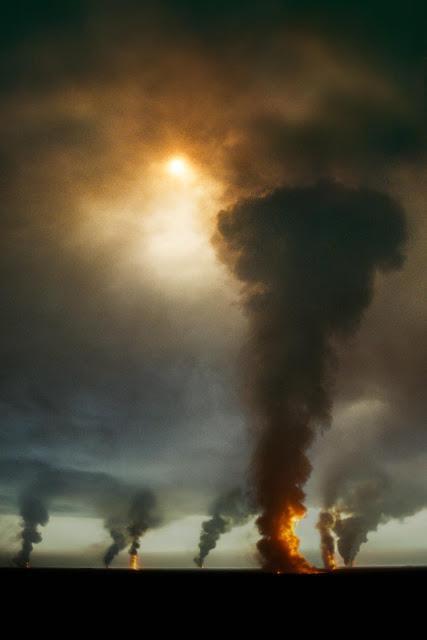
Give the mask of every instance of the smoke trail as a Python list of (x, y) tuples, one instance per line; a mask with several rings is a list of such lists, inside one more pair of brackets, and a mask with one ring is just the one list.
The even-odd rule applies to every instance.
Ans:
[(400, 267), (403, 261), (401, 250), (406, 235), (404, 215), (399, 205), (387, 195), (366, 189), (351, 189), (332, 182), (323, 182), (314, 186), (279, 189), (267, 196), (244, 201), (218, 215), (217, 241), (219, 254), (242, 283), (242, 302), (250, 321), (247, 372), (248, 394), (254, 417), (256, 443), (253, 462), (256, 497), (261, 514), (257, 521), (261, 537), (258, 545), (264, 569), (274, 571), (311, 571), (310, 567), (300, 553), (294, 526), (305, 513), (303, 487), (312, 469), (305, 453), (313, 439), (316, 427), (328, 425), (331, 407), (331, 385), (335, 357), (334, 342), (354, 334), (372, 297), (375, 272)]
[(334, 528), (335, 520), (334, 516), (328, 512), (321, 512), (316, 526), (319, 531), (320, 535), (321, 551), (324, 567), (329, 570), (332, 570), (336, 568), (335, 553), (335, 540), (332, 532)]
[(106, 567), (109, 567), (116, 556), (127, 546), (129, 539), (126, 529), (125, 524), (116, 519), (113, 518), (106, 521), (105, 526), (109, 532), (113, 542), (107, 549), (103, 557), (103, 560)]
[(211, 509), (212, 517), (208, 520), (202, 523), (202, 530), (200, 535), (199, 548), (199, 553), (193, 560), (197, 566), (202, 567), (210, 551), (215, 548), (221, 535), (231, 530), (233, 528), (245, 524), (254, 513), (254, 508), (248, 496), (240, 489), (234, 489), (229, 492), (219, 497), (213, 504)]
[(45, 526), (49, 520), (49, 516), (47, 508), (42, 499), (27, 493), (21, 497), (20, 506), (20, 514), (23, 521), (23, 525), (21, 533), (22, 545), (20, 550), (13, 560), (16, 565), (20, 567), (25, 567), (29, 565), (30, 557), (34, 544), (38, 544), (42, 541), (42, 537), (38, 529), (39, 526)]

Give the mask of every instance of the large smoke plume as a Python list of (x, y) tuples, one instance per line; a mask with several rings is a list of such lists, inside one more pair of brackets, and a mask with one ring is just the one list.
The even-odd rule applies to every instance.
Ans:
[(255, 512), (253, 503), (248, 495), (240, 489), (234, 489), (229, 492), (219, 497), (213, 504), (211, 508), (211, 518), (203, 522), (200, 536), (199, 547), (199, 554), (193, 559), (197, 566), (202, 567), (208, 555), (216, 546), (220, 536), (235, 527), (245, 524)]
[(324, 427), (329, 423), (332, 400), (331, 389), (335, 359), (335, 344), (355, 332), (373, 296), (375, 272), (401, 267), (403, 260), (402, 249), (406, 234), (404, 214), (400, 206), (389, 196), (369, 189), (354, 189), (326, 181), (313, 186), (279, 189), (267, 196), (244, 201), (218, 216), (218, 241), (220, 254), (242, 283), (242, 302), (250, 321), (250, 332), (247, 367), (247, 391), (253, 412), (256, 443), (253, 463), (256, 497), (261, 514), (257, 521), (261, 536), (258, 546), (264, 569), (276, 571), (303, 571), (311, 569), (300, 553), (293, 528), (298, 519), (305, 514), (303, 487), (312, 469), (305, 453), (313, 438), (316, 427)]

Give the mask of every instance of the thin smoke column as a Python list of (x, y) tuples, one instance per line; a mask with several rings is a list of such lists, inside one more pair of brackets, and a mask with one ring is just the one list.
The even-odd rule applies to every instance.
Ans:
[(219, 497), (213, 504), (211, 509), (212, 517), (208, 520), (202, 523), (202, 530), (200, 535), (199, 548), (199, 553), (193, 560), (197, 566), (202, 567), (208, 555), (216, 546), (220, 536), (235, 527), (245, 524), (254, 513), (254, 507), (250, 500), (249, 496), (240, 489), (235, 489)]
[(138, 493), (134, 498), (130, 507), (129, 514), (129, 519), (130, 523), (127, 530), (131, 541), (131, 545), (129, 551), (130, 557), (136, 557), (140, 546), (140, 539), (147, 530), (156, 526), (160, 523), (160, 518), (157, 509), (157, 502), (154, 495), (149, 491), (145, 490)]
[(406, 237), (405, 217), (400, 205), (388, 195), (369, 189), (352, 189), (328, 180), (311, 186), (279, 189), (268, 195), (243, 201), (218, 215), (216, 242), (219, 255), (242, 284), (241, 300), (250, 322), (250, 334), (248, 339), (245, 390), (253, 415), (254, 452), (252, 469), (255, 495), (261, 514), (257, 521), (261, 537), (258, 544), (262, 567), (270, 571), (313, 571), (299, 550), (299, 541), (293, 528), (305, 512), (303, 488), (312, 470), (306, 454), (318, 428), (326, 427), (330, 421), (336, 343), (354, 334), (372, 298), (375, 272), (399, 268), (403, 262), (402, 250)]
[(112, 539), (112, 543), (107, 549), (103, 557), (104, 564), (108, 568), (116, 557), (127, 545), (129, 541), (129, 538), (127, 533), (125, 524), (119, 520), (114, 518), (106, 520), (105, 527), (109, 532)]
[(42, 499), (36, 496), (30, 494), (26, 494), (21, 497), (20, 504), (20, 514), (22, 518), (23, 524), (21, 533), (22, 545), (20, 550), (13, 560), (14, 564), (20, 567), (25, 567), (29, 566), (30, 558), (34, 545), (39, 543), (43, 540), (41, 534), (38, 530), (39, 526), (45, 526), (49, 520), (49, 516), (47, 508)]
[(327, 570), (332, 570), (336, 568), (335, 553), (335, 540), (333, 532), (334, 531), (335, 519), (333, 515), (330, 512), (324, 511), (319, 514), (318, 522), (316, 526), (319, 531), (320, 535), (321, 553), (324, 566)]

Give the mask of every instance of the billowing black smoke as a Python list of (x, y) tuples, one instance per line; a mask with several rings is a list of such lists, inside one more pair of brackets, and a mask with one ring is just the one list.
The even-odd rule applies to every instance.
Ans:
[(306, 452), (313, 440), (316, 428), (329, 424), (332, 401), (332, 387), (337, 341), (353, 335), (373, 297), (375, 272), (399, 268), (403, 262), (402, 248), (406, 237), (405, 217), (400, 205), (388, 195), (368, 189), (349, 188), (334, 182), (324, 181), (313, 186), (279, 189), (269, 195), (244, 201), (218, 216), (218, 251), (242, 284), (242, 301), (250, 322), (246, 389), (254, 417), (256, 441), (253, 466), (256, 497), (261, 515), (258, 520), (261, 539), (258, 545), (264, 568), (273, 571), (299, 571), (310, 570), (302, 556), (295, 549), (294, 522), (305, 513), (303, 487), (312, 471)]
[(112, 543), (107, 549), (103, 557), (103, 561), (106, 567), (109, 567), (115, 558), (127, 545), (129, 540), (126, 529), (123, 523), (113, 518), (111, 519), (107, 519), (105, 523), (105, 527), (109, 532), (112, 539)]
[(20, 514), (22, 518), (22, 529), (21, 533), (22, 545), (20, 550), (13, 560), (18, 567), (25, 567), (29, 566), (30, 558), (34, 544), (38, 544), (43, 540), (39, 528), (40, 526), (44, 527), (47, 523), (49, 519), (48, 509), (42, 498), (28, 494), (21, 496), (20, 503)]
[(346, 566), (352, 566), (361, 548), (368, 540), (369, 533), (377, 530), (379, 526), (393, 519), (401, 520), (414, 514), (427, 506), (427, 492), (423, 476), (408, 471), (405, 475), (398, 464), (387, 469), (382, 467), (378, 461), (374, 461), (370, 464), (353, 455), (353, 462), (344, 458), (335, 473), (329, 475), (326, 490), (327, 505), (336, 518), (332, 529), (336, 533), (338, 550)]
[(255, 512), (254, 506), (248, 494), (239, 489), (234, 489), (229, 492), (219, 497), (212, 506), (211, 511), (212, 517), (208, 520), (202, 523), (202, 529), (199, 544), (199, 554), (193, 559), (197, 566), (202, 567), (210, 551), (215, 548), (220, 537), (224, 533), (228, 532), (233, 528), (245, 524)]
[(104, 519), (105, 527), (111, 535), (112, 543), (104, 554), (104, 563), (108, 566), (113, 560), (128, 544), (132, 543), (132, 549), (137, 549), (141, 535), (149, 528), (156, 526), (161, 523), (160, 508), (152, 491), (127, 484), (109, 474), (94, 471), (90, 472), (67, 468), (59, 468), (45, 463), (28, 460), (2, 459), (0, 463), (0, 483), (5, 484), (11, 492), (19, 494), (19, 508), (22, 519), (22, 548), (13, 560), (18, 566), (28, 566), (33, 545), (41, 541), (40, 527), (47, 524), (49, 517), (48, 511), (60, 507), (98, 515)]
[(338, 538), (338, 550), (346, 566), (352, 566), (362, 544), (368, 541), (367, 534), (371, 528), (376, 528), (376, 525), (368, 522), (367, 518), (360, 516), (350, 516), (345, 518), (338, 518), (335, 524), (334, 529)]
[(140, 546), (139, 540), (148, 529), (158, 526), (160, 522), (160, 518), (158, 513), (157, 502), (154, 495), (149, 490), (142, 490), (134, 498), (131, 504), (129, 512), (129, 522), (128, 531), (131, 541), (131, 546), (129, 552), (130, 555), (136, 555)]
[(105, 552), (103, 559), (105, 566), (109, 567), (117, 555), (130, 544), (129, 555), (137, 555), (140, 544), (140, 537), (149, 529), (158, 526), (161, 521), (157, 501), (155, 495), (147, 489), (137, 491), (133, 496), (127, 496), (122, 498), (122, 513), (106, 520), (105, 526), (109, 532), (112, 539), (112, 543)]

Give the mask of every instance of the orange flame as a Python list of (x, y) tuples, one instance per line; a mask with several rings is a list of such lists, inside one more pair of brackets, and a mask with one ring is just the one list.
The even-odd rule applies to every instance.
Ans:
[(290, 558), (294, 571), (298, 573), (316, 573), (317, 569), (309, 563), (300, 552), (300, 542), (298, 537), (295, 532), (295, 528), (299, 521), (305, 517), (306, 511), (304, 507), (300, 507), (297, 509), (293, 507), (288, 507), (287, 511), (282, 514), (279, 525), (278, 538)]
[(138, 555), (136, 554), (132, 554), (130, 555), (129, 564), (129, 568), (133, 570), (137, 570), (140, 569), (138, 558)]
[(325, 565), (327, 569), (332, 571), (336, 569), (337, 567), (337, 563), (334, 554), (326, 551), (324, 557), (325, 561)]

